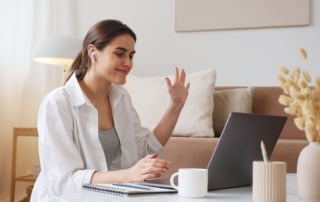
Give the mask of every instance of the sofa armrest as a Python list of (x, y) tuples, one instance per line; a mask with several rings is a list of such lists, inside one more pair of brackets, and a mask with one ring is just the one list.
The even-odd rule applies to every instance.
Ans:
[(210, 159), (212, 153), (219, 138), (210, 138), (188, 137), (171, 137), (165, 147), (163, 153), (159, 157), (167, 160), (171, 163), (169, 171), (162, 177), (167, 177), (178, 170), (180, 168), (186, 168), (190, 167), (197, 168), (206, 168)]
[(287, 164), (287, 172), (290, 173), (296, 173), (297, 161), (300, 153), (303, 148), (308, 144), (308, 140), (297, 140), (283, 139), (279, 139), (271, 155), (270, 161), (285, 161)]
[[(176, 172), (180, 168), (206, 168), (207, 166), (213, 151), (219, 140), (219, 138), (212, 138), (178, 137), (171, 137), (165, 147), (163, 153), (159, 157), (167, 160), (171, 163), (170, 168), (162, 177), (165, 178), (169, 177), (172, 173)], [(285, 161), (287, 164), (287, 173), (296, 173), (297, 160), (301, 150), (308, 144), (308, 140), (297, 140), (279, 139), (271, 155), (270, 160), (275, 161)]]

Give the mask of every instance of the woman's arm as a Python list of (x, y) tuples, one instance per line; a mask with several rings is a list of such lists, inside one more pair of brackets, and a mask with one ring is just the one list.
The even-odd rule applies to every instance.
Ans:
[[(82, 182), (89, 182), (94, 170), (92, 169), (84, 169), (83, 159), (79, 151), (79, 148), (75, 142), (75, 139), (73, 135), (73, 120), (70, 103), (65, 97), (65, 93), (61, 90), (56, 90), (48, 95), (47, 95), (40, 105), (38, 116), (39, 150), (41, 166), (40, 182), (46, 182), (46, 184), (42, 184), (38, 186), (41, 189), (45, 189), (50, 190), (48, 195), (53, 195), (57, 197), (61, 196), (62, 190), (81, 189)], [(69, 186), (75, 184), (77, 186)]]
[(160, 177), (162, 173), (165, 173), (169, 168), (169, 164), (170, 163), (165, 160), (156, 157), (156, 154), (150, 154), (152, 155), (148, 155), (140, 160), (133, 166), (130, 168), (121, 170), (111, 171), (99, 171), (95, 172), (92, 176), (91, 183), (114, 183), (142, 181), (148, 179)]
[(183, 69), (179, 72), (179, 68), (175, 68), (175, 80), (173, 84), (171, 82), (169, 78), (166, 78), (168, 89), (171, 99), (171, 101), (168, 108), (164, 114), (160, 121), (153, 131), (155, 135), (161, 144), (164, 145), (166, 144), (173, 131), (179, 117), (181, 111), (183, 107), (188, 96), (188, 92), (190, 85), (189, 83), (185, 84), (186, 73)]

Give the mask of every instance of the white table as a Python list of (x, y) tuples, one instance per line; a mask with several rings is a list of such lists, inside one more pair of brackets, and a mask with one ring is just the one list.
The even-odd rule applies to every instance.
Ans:
[[(252, 187), (243, 187), (239, 188), (235, 188), (212, 191), (211, 190), (205, 198), (188, 198), (180, 197), (177, 193), (171, 194), (155, 194), (124, 197), (89, 191), (83, 191), (80, 193), (73, 193), (65, 196), (63, 201), (73, 202), (74, 201), (103, 202), (107, 201), (118, 202), (211, 202), (230, 202), (234, 201), (241, 202), (252, 202)], [(287, 174), (287, 202), (300, 202), (297, 192), (296, 179), (296, 174)]]

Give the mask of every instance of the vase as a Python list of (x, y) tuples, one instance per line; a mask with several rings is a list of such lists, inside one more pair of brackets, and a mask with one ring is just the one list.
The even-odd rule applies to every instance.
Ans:
[(299, 155), (297, 165), (297, 184), (299, 197), (305, 202), (320, 202), (320, 189), (319, 191), (320, 185), (320, 142), (311, 142), (302, 149)]

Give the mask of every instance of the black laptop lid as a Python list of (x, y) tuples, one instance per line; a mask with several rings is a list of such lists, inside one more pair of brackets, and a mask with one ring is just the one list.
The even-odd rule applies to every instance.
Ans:
[(248, 186), (252, 184), (252, 162), (256, 160), (262, 160), (260, 144), (262, 139), (265, 144), (268, 156), (270, 156), (286, 121), (287, 117), (283, 116), (279, 116), (247, 113), (230, 113), (217, 145), (212, 155), (208, 165), (208, 191), (212, 190), (244, 186)]

